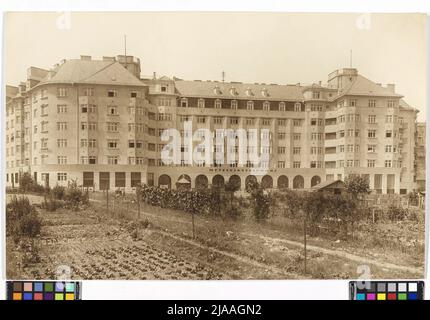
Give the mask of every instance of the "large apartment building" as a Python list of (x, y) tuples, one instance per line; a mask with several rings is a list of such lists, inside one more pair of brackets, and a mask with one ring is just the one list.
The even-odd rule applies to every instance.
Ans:
[[(269, 188), (287, 187), (297, 189), (307, 189), (323, 181), (342, 179), (354, 173), (367, 176), (372, 189), (379, 193), (406, 193), (418, 188), (416, 180), (415, 138), (417, 110), (409, 106), (395, 90), (394, 84), (383, 86), (360, 75), (356, 69), (344, 68), (329, 74), (327, 83), (280, 85), (276, 84), (211, 81), (186, 81), (181, 79), (164, 77), (141, 78), (140, 59), (130, 56), (105, 57), (101, 60), (94, 60), (87, 55), (78, 59), (64, 60), (49, 71), (33, 67), (28, 69), (27, 80), (16, 87), (6, 86), (6, 181), (8, 186), (17, 186), (21, 172), (29, 171), (36, 181), (50, 186), (65, 185), (72, 180), (83, 186), (99, 190), (132, 189), (140, 183), (174, 188), (179, 185), (194, 188), (201, 188), (225, 183), (232, 179), (238, 181), (243, 189), (249, 179), (255, 179)], [(256, 169), (251, 164), (243, 166), (234, 162), (221, 165), (202, 161), (190, 164), (185, 161), (167, 167), (161, 159), (161, 152), (167, 143), (160, 138), (165, 129), (176, 128), (182, 137), (188, 134), (184, 129), (184, 122), (192, 122), (193, 130), (206, 129), (267, 129), (270, 133), (269, 160)], [(183, 145), (181, 151), (187, 151), (188, 146)]]

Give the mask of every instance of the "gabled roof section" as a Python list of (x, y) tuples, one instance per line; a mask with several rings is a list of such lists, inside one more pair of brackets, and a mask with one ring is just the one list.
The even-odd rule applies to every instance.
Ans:
[(404, 99), (400, 99), (399, 103), (399, 107), (404, 110), (410, 110), (418, 112), (419, 111), (415, 108), (414, 108), (407, 103)]
[(230, 99), (264, 100), (291, 101), (303, 101), (304, 97), (302, 92), (303, 88), (297, 85), (286, 85), (264, 84), (254, 84), (234, 82), (202, 81), (195, 81), (179, 80), (175, 79), (175, 86), (178, 94), (185, 97), (206, 97)]
[(80, 83), (114, 85), (121, 85), (144, 86), (144, 84), (118, 62), (116, 61), (90, 60), (86, 60), (72, 59), (65, 62), (57, 67), (44, 78), (40, 84), (51, 83)]
[(339, 92), (339, 95), (335, 97), (337, 98), (344, 95), (371, 96), (398, 97), (396, 98), (402, 97), (402, 95), (395, 93), (390, 89), (382, 86), (358, 74), (355, 79), (351, 84), (351, 85), (344, 90)]
[(329, 180), (320, 183), (312, 187), (311, 190), (317, 191), (326, 189), (335, 188), (343, 188), (345, 187), (345, 183), (341, 180)]

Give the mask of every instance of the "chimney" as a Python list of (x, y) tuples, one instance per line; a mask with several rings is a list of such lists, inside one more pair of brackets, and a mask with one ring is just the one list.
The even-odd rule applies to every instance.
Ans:
[(320, 81), (317, 83), (321, 86), (322, 85), (322, 81)]
[(103, 61), (109, 61), (113, 62), (116, 61), (115, 58), (116, 57), (104, 56), (102, 58)]
[(153, 80), (156, 80), (156, 72), (153, 72)]
[(91, 56), (85, 55), (81, 55), (80, 58), (82, 60), (91, 60)]
[(395, 84), (386, 84), (386, 88), (389, 90), (391, 91), (389, 92), (395, 93)]

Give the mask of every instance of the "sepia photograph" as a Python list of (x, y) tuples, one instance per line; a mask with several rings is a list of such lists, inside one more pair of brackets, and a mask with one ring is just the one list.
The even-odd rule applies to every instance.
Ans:
[(4, 17), (4, 97), (3, 150), (5, 174), (6, 275), (8, 279), (141, 280), (382, 279), (419, 279), (424, 277), (425, 255), (425, 186), (427, 55), (426, 14), (213, 12), (7, 12)]

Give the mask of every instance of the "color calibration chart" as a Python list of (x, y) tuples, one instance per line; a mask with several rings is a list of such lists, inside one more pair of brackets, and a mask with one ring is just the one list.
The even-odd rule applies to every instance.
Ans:
[(420, 300), (424, 299), (424, 281), (355, 281), (350, 283), (350, 300)]
[(56, 281), (8, 281), (6, 286), (7, 290), (7, 300), (55, 300), (59, 301), (70, 300), (81, 300), (81, 286), (80, 282)]

